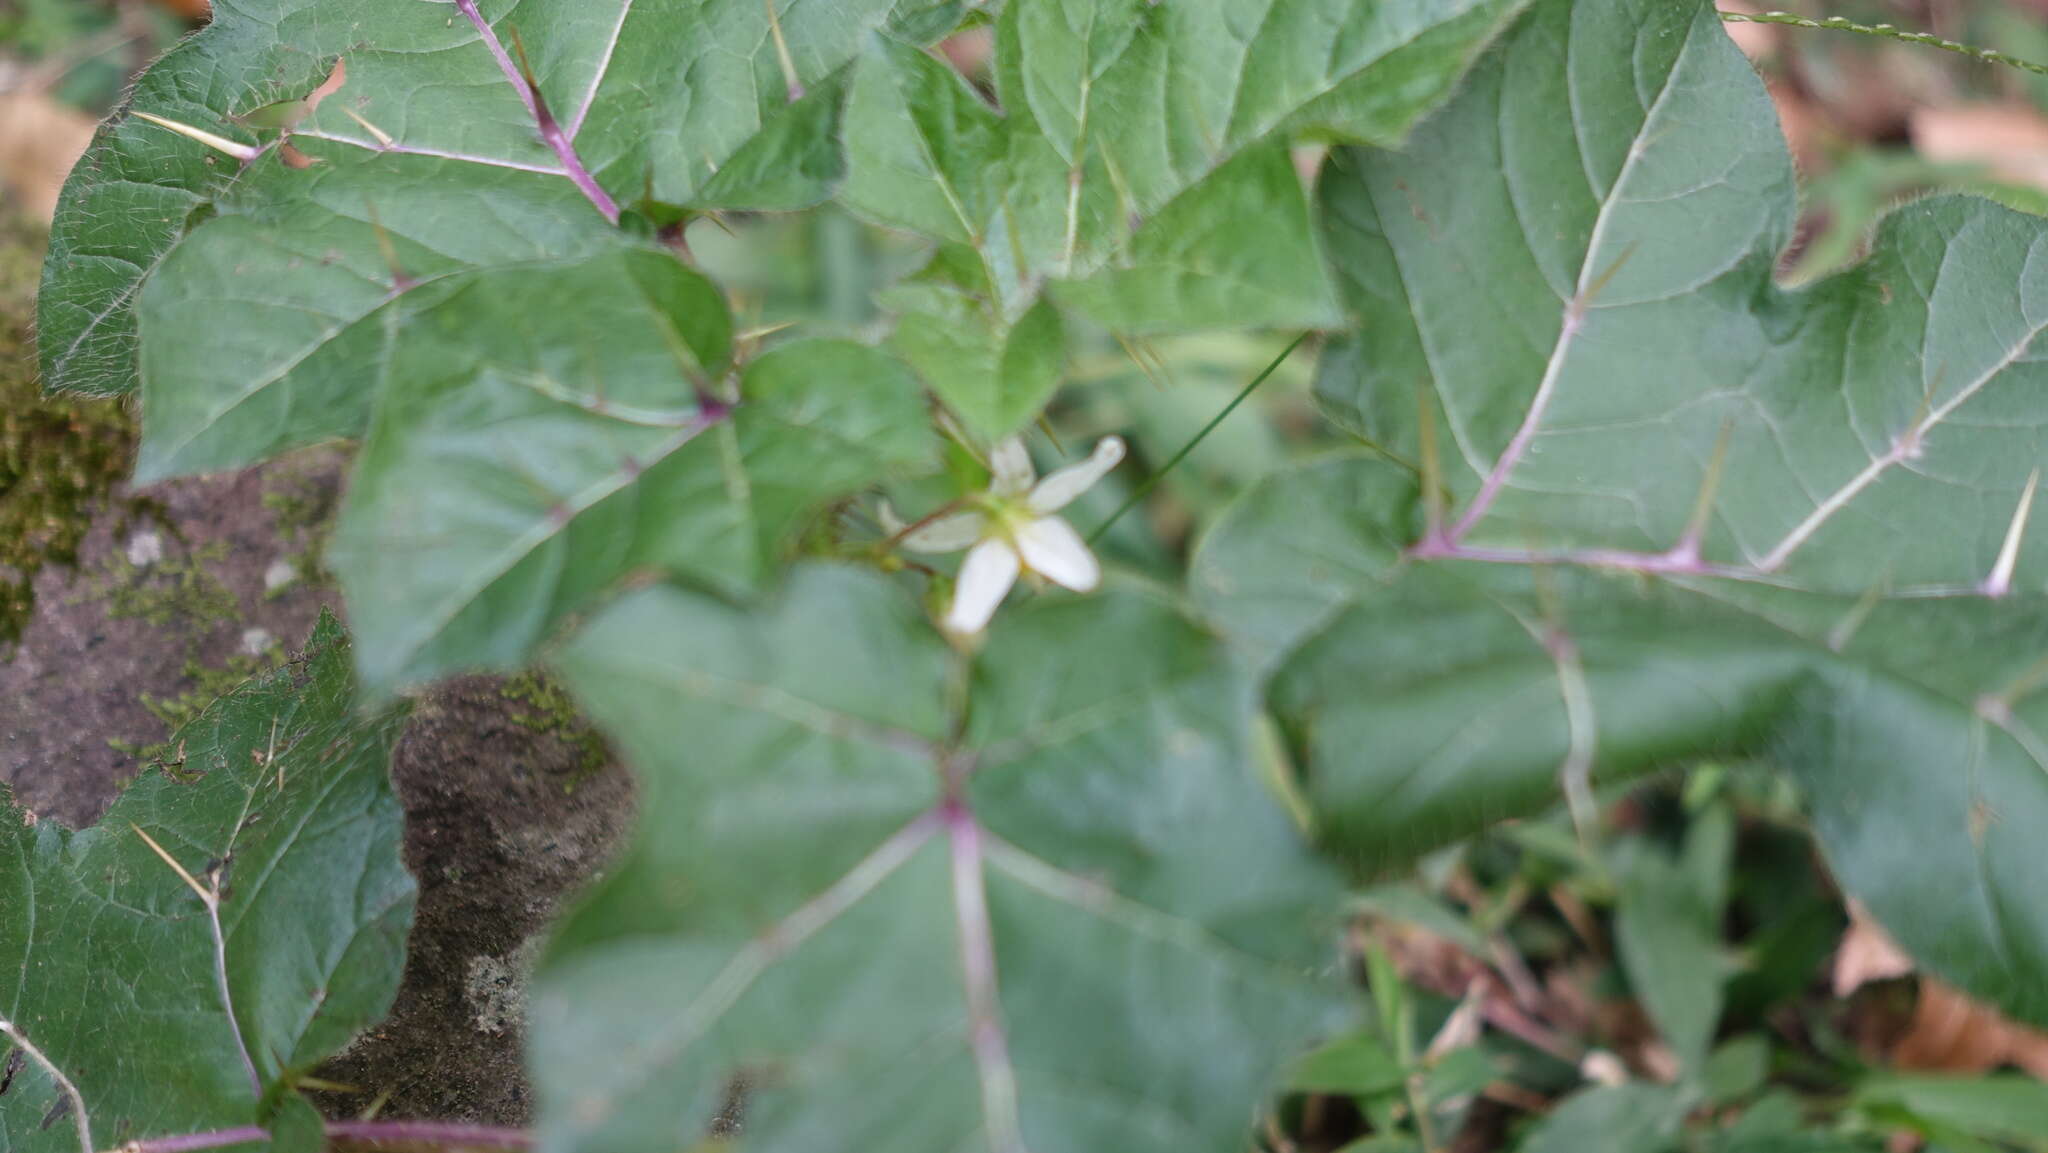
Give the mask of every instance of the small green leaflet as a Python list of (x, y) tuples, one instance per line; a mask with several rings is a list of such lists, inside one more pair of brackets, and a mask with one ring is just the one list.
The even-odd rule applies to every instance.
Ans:
[(757, 612), (666, 587), (637, 591), (601, 612), (560, 657), (569, 684), (635, 763), (643, 784), (638, 834), (623, 859), (561, 926), (535, 982), (533, 1021), (542, 1141), (553, 1149), (629, 1153), (690, 1147), (723, 1112), (738, 1116), (747, 1150), (1035, 1153), (1112, 1149), (1132, 1153), (1234, 1148), (1248, 1138), (1252, 1105), (1293, 1055), (1344, 1029), (1351, 1013), (1335, 977), (1336, 890), (1259, 780), (1250, 755), (1251, 691), (1219, 642), (1152, 595), (1116, 590), (1085, 599), (1046, 597), (1003, 614), (971, 667), (942, 640), (910, 594), (874, 573), (806, 565)]
[(845, 118), (850, 174), (841, 199), (872, 219), (931, 237), (943, 247), (914, 292), (898, 295), (899, 349), (971, 429), (995, 437), (1027, 421), (1052, 393), (1064, 355), (1059, 326), (1045, 318), (1043, 295), (1115, 331), (1138, 334), (1263, 325), (1332, 326), (1341, 319), (1286, 144), (1298, 137), (1390, 143), (1443, 98), (1520, 0), (1204, 0), (1153, 5), (1136, 0), (1012, 0), (997, 18), (994, 70), (1000, 113), (948, 66), (904, 44), (882, 41), (859, 62)]
[(1724, 1004), (1723, 985), (1732, 968), (1720, 935), (1726, 915), (1736, 831), (1733, 811), (1727, 804), (1716, 804), (1695, 814), (1678, 853), (1667, 852), (1646, 835), (1624, 839), (1610, 857), (1609, 870), (1618, 883), (1613, 933), (1616, 951), (1638, 1000), (1649, 1013), (1689, 1081), (1702, 1082)]
[(1708, 6), (1541, 0), (1404, 152), (1345, 151), (1322, 181), (1332, 252), (1361, 328), (1324, 359), (1319, 392), (1335, 417), (1405, 464), (1339, 456), (1269, 479), (1227, 516), (1195, 562), (1196, 593), (1272, 675), (1268, 690), (1332, 845), (1370, 862), (1387, 862), (1632, 773), (1705, 755), (1761, 753), (1797, 775), (1836, 874), (1925, 966), (2021, 1018), (2048, 1022), (2048, 897), (2032, 833), (2048, 815), (2048, 547), (2026, 529), (2048, 416), (2034, 343), (2048, 316), (2047, 222), (1968, 198), (1925, 200), (1890, 217), (1863, 266), (1794, 294), (1769, 281), (1793, 211), (1789, 169), (1763, 89)]
[(0, 997), (0, 1148), (22, 1153), (106, 1149), (143, 1137), (304, 1120), (290, 1084), (383, 1015), (397, 990), (416, 891), (399, 855), (401, 813), (388, 779), (388, 761), (400, 716), (356, 714), (348, 644), (334, 617), (323, 617), (303, 658), (231, 692), (172, 737), (175, 760), (146, 772), (91, 829), (75, 832), (40, 822), (0, 798), (0, 955), (10, 976)]

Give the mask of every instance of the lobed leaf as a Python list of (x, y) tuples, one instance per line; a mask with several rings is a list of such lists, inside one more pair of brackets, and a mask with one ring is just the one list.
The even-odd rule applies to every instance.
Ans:
[[(1777, 287), (1771, 274), (1796, 218), (1793, 174), (1766, 91), (1708, 6), (1646, 0), (1544, 0), (1404, 150), (1341, 152), (1321, 183), (1328, 242), (1359, 331), (1325, 362), (1317, 390), (1338, 423), (1409, 461), (1420, 461), (1419, 413), (1427, 411), (1443, 450), (1442, 484), (1457, 509), (1442, 527), (1443, 544), (1569, 556), (1579, 550), (1636, 551), (1670, 566), (1690, 557), (1815, 591), (1967, 591), (1992, 575), (2033, 474), (2048, 454), (2048, 376), (2040, 336), (2048, 324), (2048, 223), (1980, 199), (1947, 196), (1915, 202), (1884, 219), (1865, 263), (1796, 292)], [(2048, 533), (2021, 539), (2015, 587), (2048, 588)]]
[[(1330, 522), (1311, 516), (1296, 525), (1260, 518), (1263, 509), (1331, 510), (1333, 493), (1384, 491), (1407, 481), (1393, 465), (1340, 457), (1271, 479), (1224, 519), (1197, 559), (1196, 582), (1202, 601), (1238, 633), (1289, 627), (1300, 642), (1276, 667), (1268, 695), (1297, 755), (1320, 826), (1332, 846), (1373, 865), (1399, 859), (1552, 802), (1573, 774), (1602, 783), (1701, 756), (1767, 755), (1800, 778), (1830, 863), (1845, 884), (1925, 966), (2024, 1018), (2048, 1020), (2048, 912), (2027, 830), (2048, 815), (2048, 696), (2041, 695), (2048, 611), (2041, 597), (1872, 599), (1814, 594), (1704, 577), (1643, 578), (1575, 569), (1399, 559), (1390, 540), (1360, 532), (1312, 535)], [(1346, 564), (1377, 551), (1387, 565), (1376, 574)], [(1298, 558), (1325, 542), (1332, 560)], [(1270, 545), (1306, 529), (1289, 552)]]
[[(446, 272), (586, 254), (606, 244), (623, 203), (665, 222), (688, 208), (797, 208), (825, 200), (844, 169), (834, 140), (847, 66), (868, 34), (881, 29), (920, 42), (944, 33), (962, 12), (956, 0), (857, 0), (828, 4), (676, 0), (337, 0), (246, 0), (221, 4), (210, 25), (154, 65), (72, 175), (56, 218), (39, 304), (45, 381), (52, 388), (113, 395), (156, 380), (152, 406), (181, 405), (181, 420), (144, 428), (157, 474), (234, 466), (307, 439), (359, 431), (363, 374), (344, 371), (376, 348), (376, 330), (408, 311), (392, 297)], [(267, 421), (242, 414), (242, 405), (273, 390), (317, 409)], [(242, 161), (145, 119), (148, 115), (202, 130), (254, 155)], [(152, 327), (149, 358), (137, 365), (138, 329)], [(294, 403), (274, 398), (254, 403), (274, 417)], [(380, 226), (396, 245), (400, 268), (390, 268)], [(212, 439), (209, 451), (183, 452), (197, 438)]]
[[(1360, 331), (1326, 357), (1318, 390), (1336, 419), (1406, 464), (1339, 456), (1271, 479), (1225, 519), (1194, 564), (1197, 593), (1273, 673), (1268, 698), (1295, 748), (1327, 839), (1366, 861), (1384, 862), (1659, 765), (1707, 756), (1765, 754), (1799, 777), (1836, 874), (1925, 966), (2025, 1019), (2048, 1021), (2048, 907), (2028, 832), (2048, 817), (2047, 554), (2026, 523), (2047, 420), (2038, 366), (2048, 222), (1963, 197), (1922, 201), (1888, 219), (1865, 265), (1796, 293), (1773, 285), (1770, 271), (1792, 219), (1791, 175), (1768, 99), (1708, 5), (1541, 0), (1406, 150), (1344, 152), (1322, 181), (1331, 242)], [(1699, 1010), (1666, 995), (1658, 1008), (1699, 1052)]]
[(737, 1118), (746, 1148), (765, 1150), (1174, 1150), (1227, 1147), (1244, 1136), (1252, 1103), (1290, 1054), (1339, 1029), (1349, 1014), (1317, 940), (1334, 910), (1331, 880), (1305, 852), (1249, 764), (1249, 689), (1218, 643), (1154, 598), (1130, 593), (1037, 602), (1001, 620), (966, 669), (910, 599), (875, 574), (806, 566), (770, 605), (754, 613), (670, 588), (640, 590), (599, 614), (560, 658), (568, 681), (635, 762), (644, 783), (639, 834), (621, 862), (562, 926), (536, 981), (534, 1020), (543, 1141), (559, 1149), (670, 1150)]
[(400, 860), (400, 811), (386, 772), (399, 717), (355, 713), (348, 642), (330, 615), (318, 625), (304, 659), (239, 688), (173, 735), (176, 759), (146, 772), (92, 828), (73, 833), (0, 802), (0, 953), (12, 974), (0, 1008), (0, 1147), (19, 1151), (97, 1149), (147, 1137), (253, 1125), (293, 1125), (308, 1108), (292, 1094), (292, 1083), (382, 1015), (397, 991), (416, 891)]

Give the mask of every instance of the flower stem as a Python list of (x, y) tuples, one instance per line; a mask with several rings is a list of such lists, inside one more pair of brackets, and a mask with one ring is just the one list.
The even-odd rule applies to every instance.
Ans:
[(2048, 66), (1993, 50), (1952, 41), (1927, 33), (1900, 29), (1890, 24), (1865, 25), (1839, 17), (1815, 19), (1781, 11), (1752, 14), (1724, 10), (1718, 13), (1723, 21), (1786, 25), (1799, 28), (1837, 30), (1925, 45), (1969, 57), (1983, 62), (2001, 65), (2040, 75), (2048, 75)]
[(1312, 333), (1304, 331), (1296, 337), (1191, 439), (1158, 470), (1146, 478), (1117, 509), (1088, 535), (1086, 542), (1092, 546), (1126, 513), (1140, 502), (1214, 430), (1285, 362), (1288, 358)]
[(529, 71), (515, 64), (491, 25), (481, 14), (475, 0), (454, 0), (456, 7), (473, 26), (536, 123), (541, 139), (556, 155), (566, 175), (610, 223), (617, 224), (621, 216), (618, 206), (583, 164), (569, 136), (554, 118)]

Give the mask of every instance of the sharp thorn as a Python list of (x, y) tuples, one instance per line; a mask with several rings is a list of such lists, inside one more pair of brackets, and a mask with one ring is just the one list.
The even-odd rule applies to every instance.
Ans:
[(1831, 651), (1839, 653), (1845, 649), (1856, 633), (1882, 600), (1886, 590), (1886, 582), (1882, 581), (1870, 587), (1828, 633), (1826, 643)]
[(507, 27), (522, 78), (532, 98), (536, 119), (544, 135), (560, 130), (548, 107), (523, 44), (523, 40), (517, 27)]
[(401, 292), (412, 286), (414, 282), (404, 270), (400, 262), (393, 242), (388, 232), (384, 227), (373, 203), (367, 200), (365, 204), (368, 221), (371, 226), (381, 255), (392, 278), (394, 291)]
[(1037, 426), (1045, 435), (1051, 443), (1059, 456), (1063, 457), (1067, 455), (1062, 442), (1046, 415), (1041, 413), (1037, 419)]
[(2030, 475), (2014, 513), (1997, 560), (1983, 587), (1984, 594), (1991, 597), (2001, 597), (2010, 591), (2031, 507), (2040, 477), (2040, 470), (2037, 466)]
[(1164, 386), (1154, 369), (1128, 337), (1119, 332), (1112, 332), (1112, 336), (1125, 354), (1155, 388), (1163, 390)]
[(806, 91), (799, 77), (782, 29), (774, 0), (762, 0), (767, 17), (771, 36), (777, 52), (778, 62), (784, 78), (789, 102), (794, 103), (802, 99)]
[(131, 822), (131, 828), (155, 854), (159, 856), (210, 909), (215, 906), (217, 899), (214, 892), (201, 884), (198, 880), (152, 837), (138, 825)]
[(1418, 412), (1418, 432), (1421, 461), (1420, 475), (1425, 515), (1425, 541), (1440, 541), (1444, 539), (1444, 515), (1441, 464), (1434, 420), (1435, 409), (1426, 386), (1418, 383), (1416, 389)]
[(371, 135), (381, 148), (389, 149), (395, 145), (395, 140), (382, 129), (352, 109), (348, 108), (344, 105), (342, 111), (351, 119)]
[(735, 342), (741, 344), (750, 344), (766, 337), (785, 330), (796, 324), (795, 320), (790, 320), (743, 329), (735, 335)]
[(1724, 473), (1727, 453), (1732, 438), (1733, 422), (1732, 417), (1723, 422), (1687, 524), (1678, 544), (1672, 551), (1672, 556), (1693, 559), (1698, 558), (1712, 514), (1714, 501)]
[(242, 144), (210, 132), (166, 118), (135, 110), (134, 116), (147, 122), (172, 131), (235, 158), (245, 164), (255, 159), (262, 151), (255, 146)]
[(1593, 301), (1625, 266), (1636, 250), (1637, 244), (1632, 240), (1608, 266), (1578, 292), (1568, 306), (1568, 311), (1582, 317)]

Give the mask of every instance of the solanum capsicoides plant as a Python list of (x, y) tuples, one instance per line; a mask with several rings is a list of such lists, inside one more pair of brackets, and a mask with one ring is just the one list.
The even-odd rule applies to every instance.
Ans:
[[(532, 994), (539, 1139), (550, 1150), (689, 1148), (735, 1100), (745, 1148), (798, 1150), (1236, 1149), (1282, 1061), (1350, 1019), (1335, 934), (1340, 886), (1263, 784), (1252, 735), (1270, 710), (1304, 778), (1315, 836), (1341, 858), (1381, 863), (1649, 766), (1729, 751), (1768, 753), (1800, 777), (1842, 878), (1933, 968), (2028, 1018), (2047, 1018), (2048, 913), (2026, 838), (2048, 815), (2040, 713), (2048, 547), (2026, 532), (2044, 411), (2032, 346), (2048, 315), (2040, 222), (1973, 200), (1926, 201), (1891, 218), (1865, 266), (1798, 293), (1770, 281), (1791, 214), (1791, 172), (1760, 86), (1705, 5), (1678, 0), (1008, 0), (1003, 4), (701, 0), (218, 0), (215, 23), (151, 68), (75, 174), (57, 220), (41, 303), (44, 370), (53, 387), (141, 395), (140, 479), (240, 467), (316, 440), (360, 442), (334, 547), (366, 702), (462, 669), (519, 667), (544, 652), (640, 773), (639, 830), (618, 865), (557, 928)], [(1209, 535), (1192, 570), (1198, 612), (1097, 564), (1023, 477), (1017, 441), (1057, 397), (1073, 338), (1251, 327), (1330, 329), (1317, 392), (1336, 425), (1374, 448), (1270, 477)], [(806, 330), (748, 331), (684, 242), (697, 215), (802, 209), (828, 201), (930, 243), (929, 263), (879, 298), (892, 323), (879, 346)], [(0, 1098), (10, 1148), (247, 1137), (317, 1139), (277, 1058), (132, 1095), (97, 1087), (91, 1056), (36, 1039), (39, 1094)], [(928, 47), (966, 21), (994, 23), (992, 92), (970, 84)], [(25, 1039), (71, 1027), (25, 989), (6, 1017)], [(1087, 592), (1002, 595), (1023, 564)], [(1337, 143), (1309, 197), (1288, 146)], [(190, 898), (230, 922), (241, 894), (194, 875)], [(975, 546), (986, 573), (905, 555), (949, 542)], [(197, 970), (191, 1002), (254, 1034)], [(879, 485), (925, 500), (888, 519)], [(349, 971), (388, 998), (390, 967)]]

